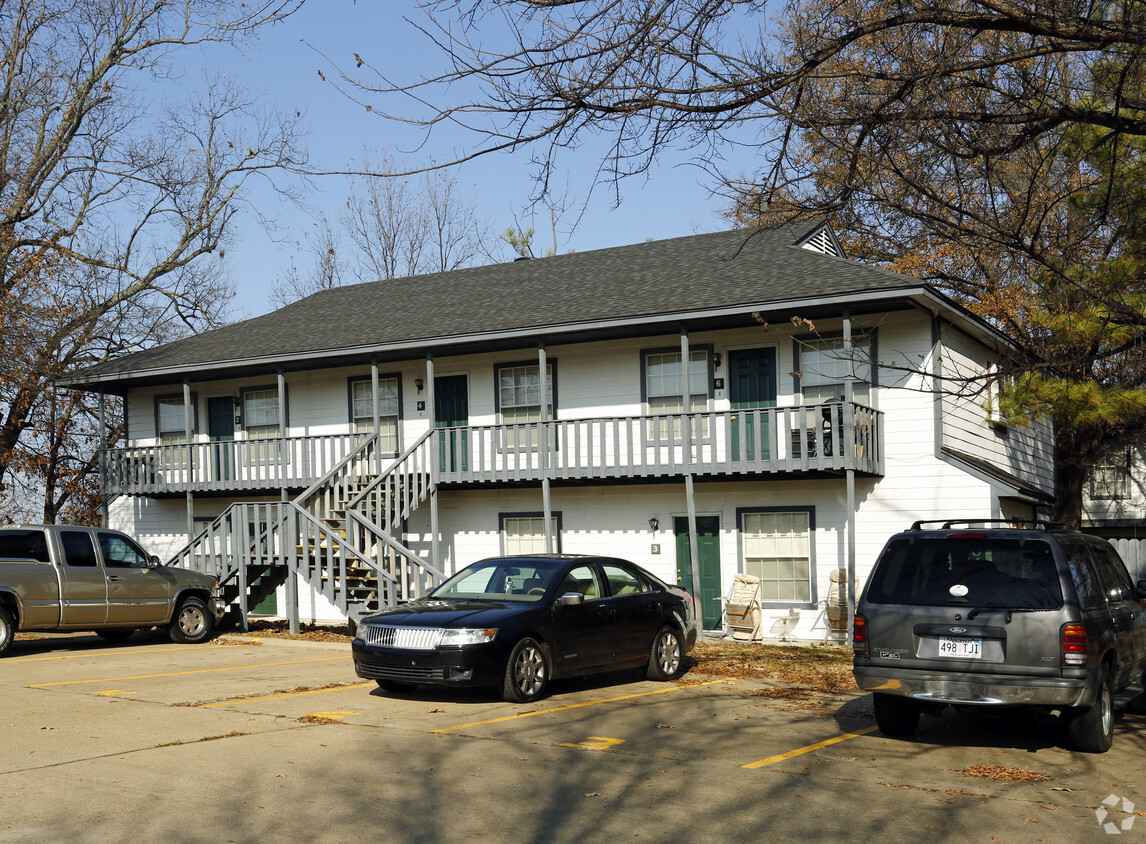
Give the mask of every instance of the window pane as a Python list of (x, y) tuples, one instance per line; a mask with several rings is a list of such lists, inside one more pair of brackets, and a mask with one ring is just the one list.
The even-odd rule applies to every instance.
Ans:
[(277, 390), (260, 390), (244, 393), (244, 418), (247, 429), (262, 428), (273, 425), (277, 430), (279, 423), (279, 411)]
[(159, 433), (178, 432), (185, 437), (186, 425), (183, 398), (167, 398), (158, 400), (158, 417)]
[(794, 511), (789, 512), (745, 514), (742, 521), (745, 565), (746, 573), (761, 578), (762, 598), (768, 601), (803, 603), (811, 601), (811, 578), (809, 513)]
[[(799, 368), (801, 389), (805, 403), (817, 403), (840, 398), (844, 395), (844, 384), (848, 369), (848, 361), (844, 354), (844, 342), (842, 338), (806, 341), (799, 345)], [(867, 404), (870, 400), (870, 384), (872, 380), (872, 367), (870, 359), (870, 339), (865, 336), (853, 337), (852, 346), (853, 369), (856, 380), (853, 384), (853, 392), (856, 401)]]
[[(546, 554), (543, 516), (525, 516), (523, 517), (506, 517), (503, 521), (503, 542), (506, 555), (531, 554)], [(557, 540), (557, 523), (555, 515), (551, 520), (551, 533), (556, 548)]]

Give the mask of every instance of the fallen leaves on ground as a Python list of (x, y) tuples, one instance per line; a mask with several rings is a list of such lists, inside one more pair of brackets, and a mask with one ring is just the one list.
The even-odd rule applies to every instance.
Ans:
[(821, 692), (835, 693), (856, 690), (852, 669), (852, 651), (836, 647), (765, 645), (761, 644), (704, 642), (699, 644), (690, 654), (696, 661), (694, 672), (703, 674), (741, 679), (772, 679), (787, 684)]
[(963, 769), (957, 769), (955, 773), (973, 777), (1012, 782), (1029, 782), (1050, 781), (1052, 778), (1040, 773), (1019, 768), (991, 765), (984, 765), (976, 764)]

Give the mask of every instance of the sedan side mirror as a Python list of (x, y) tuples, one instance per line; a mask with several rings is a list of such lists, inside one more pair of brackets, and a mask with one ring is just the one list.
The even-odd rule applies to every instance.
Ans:
[(584, 602), (584, 597), (581, 593), (573, 592), (569, 592), (560, 596), (557, 600), (557, 606), (581, 606)]

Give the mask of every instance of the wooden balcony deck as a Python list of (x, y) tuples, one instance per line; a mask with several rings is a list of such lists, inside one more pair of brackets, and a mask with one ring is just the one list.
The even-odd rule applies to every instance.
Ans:
[[(832, 402), (820, 405), (653, 416), (608, 417), (519, 424), (445, 428), (435, 432), (438, 483), (464, 485), (549, 480), (582, 481), (680, 477), (687, 473), (699, 476), (785, 475), (801, 473), (840, 473), (849, 469), (868, 475), (883, 474), (882, 413), (860, 405)], [(156, 496), (184, 493), (258, 491), (311, 485), (352, 453), (360, 438), (351, 434), (111, 449), (104, 456), (104, 491), (109, 494)], [(364, 474), (377, 474), (383, 464), (364, 468)]]

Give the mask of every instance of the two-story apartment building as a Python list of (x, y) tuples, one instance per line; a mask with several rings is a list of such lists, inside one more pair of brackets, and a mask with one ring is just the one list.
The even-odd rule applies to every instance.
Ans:
[(305, 619), (357, 617), (369, 608), (409, 598), (462, 565), (495, 554), (545, 551), (617, 555), (694, 589), (707, 629), (720, 629), (722, 602), (738, 572), (761, 577), (766, 633), (781, 619), (796, 620), (796, 635), (824, 636), (832, 574), (855, 592), (888, 535), (918, 519), (953, 517), (1031, 517), (1053, 494), (1052, 432), (1047, 428), (993, 425), (977, 378), (990, 371), (1006, 339), (952, 301), (917, 280), (848, 261), (827, 225), (811, 223), (768, 232), (730, 231), (327, 290), (260, 317), (109, 362), (73, 375), (71, 386), (125, 397), (127, 441), (103, 457), (107, 520), (180, 564), (220, 572), (244, 612), (273, 596), (279, 613)]

